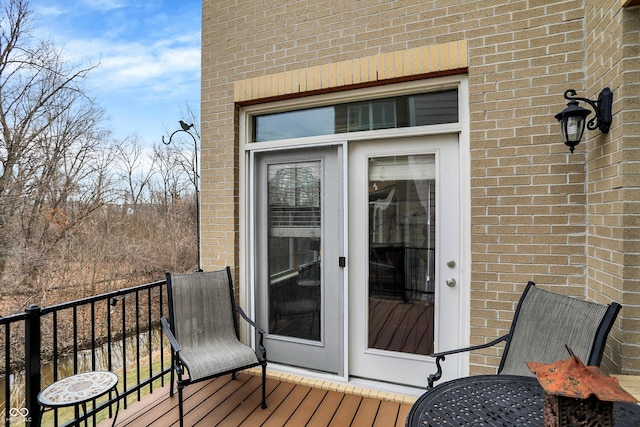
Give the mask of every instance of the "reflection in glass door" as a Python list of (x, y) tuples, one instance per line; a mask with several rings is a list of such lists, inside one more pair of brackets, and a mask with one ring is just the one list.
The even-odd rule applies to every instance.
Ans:
[(435, 209), (435, 154), (377, 157), (368, 158), (369, 247), (368, 316), (368, 348), (424, 355), (432, 354), (434, 347), (435, 239), (436, 222)]

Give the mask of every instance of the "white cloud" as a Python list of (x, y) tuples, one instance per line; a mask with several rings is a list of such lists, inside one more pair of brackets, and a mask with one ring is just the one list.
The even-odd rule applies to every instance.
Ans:
[(144, 85), (154, 85), (158, 87), (159, 82), (181, 79), (198, 80), (200, 75), (200, 49), (199, 40), (188, 44), (181, 44), (171, 40), (159, 40), (147, 45), (139, 42), (130, 42), (122, 41), (115, 45), (113, 40), (98, 40), (82, 41), (71, 41), (65, 46), (64, 53), (72, 62), (100, 64), (91, 74), (91, 80), (98, 82), (101, 87), (108, 87), (113, 90)]
[(85, 89), (104, 107), (117, 135), (137, 134), (146, 141), (158, 141), (164, 128), (171, 130), (183, 116), (181, 109), (187, 104), (197, 109), (199, 104), (201, 47), (200, 38), (201, 0), (181, 0), (181, 19), (176, 18), (171, 2), (154, 0), (30, 0), (36, 16), (36, 33), (52, 40), (62, 52), (63, 56), (74, 69), (96, 65), (85, 81)]
[(109, 11), (121, 8), (126, 6), (126, 2), (115, 0), (83, 0), (84, 4), (93, 9), (104, 11)]
[(61, 7), (53, 5), (37, 5), (34, 9), (35, 13), (41, 16), (48, 17), (56, 17), (68, 13), (68, 11)]

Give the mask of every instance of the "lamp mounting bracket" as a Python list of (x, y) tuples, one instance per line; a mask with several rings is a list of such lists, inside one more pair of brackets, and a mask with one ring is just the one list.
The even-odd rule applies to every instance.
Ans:
[(607, 87), (600, 92), (597, 102), (590, 99), (576, 96), (577, 92), (573, 89), (569, 89), (565, 91), (564, 96), (565, 99), (571, 101), (583, 101), (590, 105), (595, 113), (595, 117), (591, 118), (587, 123), (587, 129), (592, 130), (598, 129), (603, 133), (608, 133), (612, 120), (612, 108), (613, 92)]

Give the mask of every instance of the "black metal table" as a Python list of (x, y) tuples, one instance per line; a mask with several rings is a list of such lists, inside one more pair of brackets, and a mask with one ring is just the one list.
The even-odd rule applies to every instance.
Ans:
[[(423, 394), (413, 405), (406, 420), (406, 427), (450, 426), (543, 426), (543, 391), (536, 378), (520, 376), (502, 375), (482, 375), (453, 380), (439, 385)], [(614, 403), (615, 427), (640, 426), (640, 406), (632, 403)]]

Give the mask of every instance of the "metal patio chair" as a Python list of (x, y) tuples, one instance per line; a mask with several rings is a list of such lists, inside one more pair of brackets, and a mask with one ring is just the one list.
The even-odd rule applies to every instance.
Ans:
[[(257, 325), (235, 304), (231, 272), (229, 266), (225, 269), (211, 272), (198, 272), (178, 275), (167, 273), (166, 278), (167, 282), (169, 309), (169, 319), (162, 317), (161, 322), (171, 344), (173, 368), (171, 374), (170, 396), (173, 396), (174, 375), (177, 374), (177, 385), (179, 404), (180, 425), (183, 425), (184, 412), (183, 403), (183, 388), (194, 383), (228, 374), (235, 378), (236, 372), (258, 365), (262, 365), (262, 398), (261, 407), (266, 409), (266, 351), (263, 345), (264, 330)], [(240, 342), (236, 312), (256, 329), (259, 334), (258, 352)]]
[(539, 289), (530, 281), (527, 285), (518, 303), (509, 333), (488, 343), (465, 348), (431, 354), (436, 360), (437, 372), (428, 376), (428, 389), (433, 388), (433, 384), (441, 378), (442, 374), (441, 362), (449, 355), (491, 347), (505, 340), (506, 342), (497, 374), (509, 375), (534, 376), (526, 365), (527, 361), (551, 363), (568, 358), (567, 345), (586, 365), (599, 366), (606, 344), (606, 340), (621, 307), (616, 301), (606, 305), (585, 301)]

